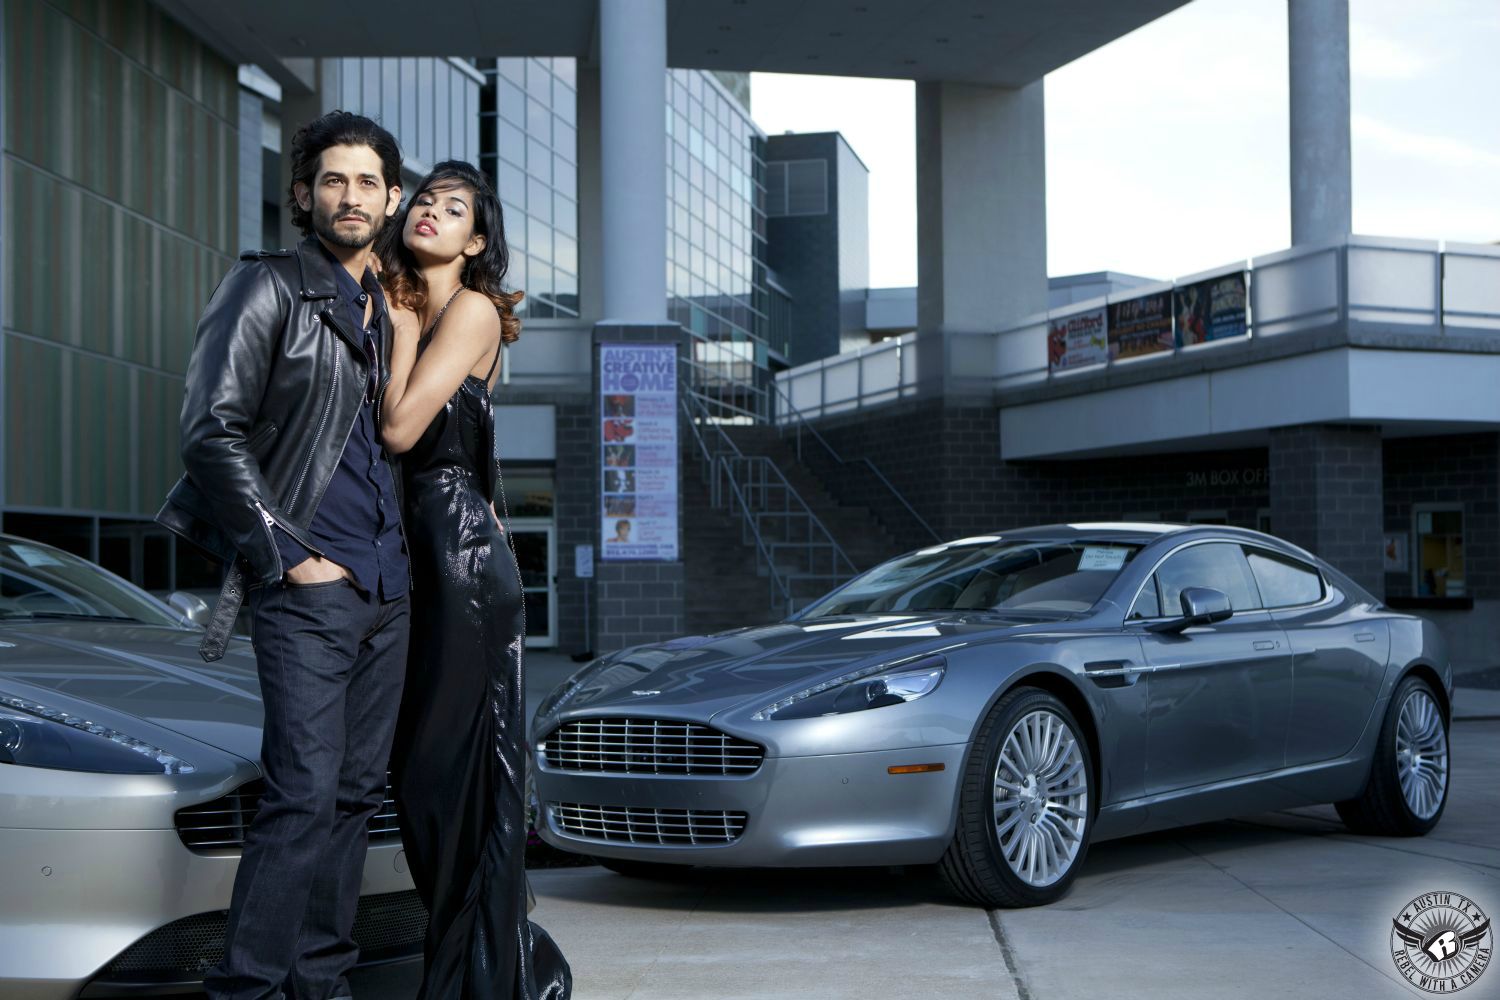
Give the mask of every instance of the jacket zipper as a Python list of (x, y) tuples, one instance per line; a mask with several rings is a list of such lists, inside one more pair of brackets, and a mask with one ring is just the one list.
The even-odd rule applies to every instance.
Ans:
[[(316, 547), (306, 542), (295, 532), (277, 520), (259, 500), (254, 500), (253, 504), (259, 513), (271, 537), (273, 548), (275, 547), (274, 529), (279, 527), (301, 546), (320, 558), (324, 558), (324, 553)], [(279, 547), (277, 552), (279, 560)]]

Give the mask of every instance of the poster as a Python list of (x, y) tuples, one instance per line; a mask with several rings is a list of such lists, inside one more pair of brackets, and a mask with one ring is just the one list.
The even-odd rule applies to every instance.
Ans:
[(1174, 294), (1178, 343), (1183, 347), (1214, 340), (1245, 335), (1247, 331), (1246, 278), (1244, 271), (1177, 287)]
[(678, 559), (677, 380), (677, 348), (672, 345), (608, 344), (600, 346), (600, 412), (602, 560), (674, 560)]
[(1383, 549), (1383, 563), (1384, 571), (1390, 573), (1404, 573), (1408, 571), (1408, 536), (1403, 533), (1385, 534)]
[(1106, 338), (1106, 310), (1102, 307), (1091, 311), (1056, 318), (1050, 321), (1048, 335), (1048, 370), (1062, 370), (1107, 362), (1109, 356)]
[(1109, 307), (1108, 336), (1109, 356), (1111, 360), (1136, 357), (1173, 350), (1175, 346), (1172, 323), (1172, 294), (1169, 290), (1112, 303)]

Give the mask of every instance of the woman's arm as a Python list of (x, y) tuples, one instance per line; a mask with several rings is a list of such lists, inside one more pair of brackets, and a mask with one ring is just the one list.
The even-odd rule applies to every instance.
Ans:
[(477, 292), (465, 291), (452, 303), (420, 360), (416, 357), (418, 335), (414, 323), (402, 324), (407, 330), (397, 328), (391, 363), (391, 378), (385, 393), (381, 416), (381, 436), (386, 449), (395, 455), (408, 452), (462, 382), (482, 361), (492, 357), (500, 342), (500, 318), (492, 302)]

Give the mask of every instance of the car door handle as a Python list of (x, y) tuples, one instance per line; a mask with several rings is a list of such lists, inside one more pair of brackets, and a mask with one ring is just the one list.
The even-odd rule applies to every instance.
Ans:
[(1375, 634), (1366, 632), (1355, 633), (1355, 638), (1357, 642), (1370, 642), (1375, 641), (1376, 637)]
[(1272, 640), (1256, 640), (1252, 643), (1255, 650), (1271, 650), (1279, 647), (1279, 642)]

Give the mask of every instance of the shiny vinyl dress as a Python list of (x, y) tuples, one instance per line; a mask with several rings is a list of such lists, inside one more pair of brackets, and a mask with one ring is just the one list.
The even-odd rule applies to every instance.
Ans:
[(527, 831), (524, 798), (523, 600), (518, 565), (488, 506), (497, 474), (493, 457), (494, 418), (486, 380), (469, 375), (403, 460), (405, 524), (413, 581), (408, 669), (392, 761), (405, 851), (416, 887), (429, 913), (421, 1000), (565, 1000), (571, 995), (571, 972), (548, 933), (528, 920), (524, 860)]

